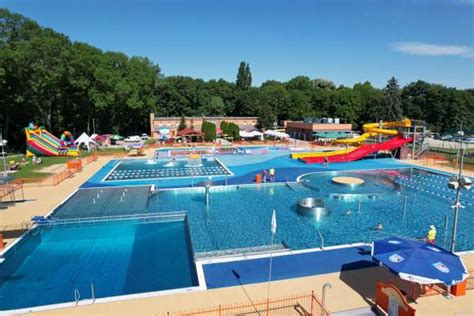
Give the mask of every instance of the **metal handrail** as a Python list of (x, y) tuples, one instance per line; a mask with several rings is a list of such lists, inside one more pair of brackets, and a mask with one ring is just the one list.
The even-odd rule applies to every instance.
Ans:
[(321, 307), (321, 316), (326, 316), (327, 314), (325, 308), (325, 306), (326, 292), (328, 288), (330, 289), (332, 288), (332, 284), (330, 283), (325, 283), (323, 286), (322, 290)]
[(65, 224), (101, 222), (116, 221), (122, 220), (141, 219), (164, 218), (182, 217), (186, 216), (186, 212), (182, 211), (175, 211), (171, 212), (166, 212), (148, 213), (138, 214), (122, 215), (118, 215), (98, 217), (91, 217), (68, 219), (53, 219), (44, 223), (39, 222), (37, 226), (45, 226)]
[(322, 234), (318, 228), (317, 231), (319, 235), (321, 242), (321, 247), (319, 248), (324, 249), (324, 239)]

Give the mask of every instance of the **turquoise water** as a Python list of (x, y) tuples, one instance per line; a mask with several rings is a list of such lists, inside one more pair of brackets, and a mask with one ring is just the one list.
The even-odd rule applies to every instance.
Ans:
[(148, 179), (179, 178), (188, 177), (199, 177), (220, 176), (230, 174), (219, 162), (211, 158), (205, 158), (201, 159), (194, 164), (186, 159), (181, 159), (175, 160), (171, 159), (153, 159), (145, 160), (141, 159), (133, 160), (122, 160), (111, 173), (107, 175), (105, 181), (143, 180)]
[[(395, 170), (319, 173), (303, 177), (300, 183), (287, 185), (283, 184), (274, 185), (213, 187), (210, 194), (210, 206), (206, 208), (204, 191), (182, 190), (162, 191), (152, 196), (149, 202), (150, 212), (162, 212), (183, 210), (187, 212), (195, 252), (203, 252), (263, 246), (270, 244), (270, 225), (272, 209), (276, 209), (278, 225), (275, 243), (294, 249), (304, 249), (322, 246), (321, 234), (324, 240), (324, 246), (338, 245), (359, 242), (366, 242), (391, 235), (411, 238), (424, 237), (431, 223), (437, 226), (438, 232), (437, 244), (446, 247), (449, 243), (453, 213), (451, 206), (456, 192), (447, 188), (447, 176), (412, 168)], [(457, 250), (474, 250), (474, 235), (472, 229), (474, 222), (474, 193), (464, 191), (463, 198), (466, 208), (461, 211), (458, 229), (458, 241)], [(330, 213), (318, 220), (301, 216), (296, 213), (296, 206), (299, 198), (314, 197), (323, 198)], [(366, 181), (363, 185), (354, 187), (337, 185), (332, 182), (332, 177), (341, 175), (360, 177)], [(381, 232), (373, 230), (378, 223), (382, 223), (384, 228)], [(446, 218), (449, 224), (445, 229)]]
[(74, 302), (74, 290), (79, 290), (81, 300), (91, 298), (91, 283), (94, 284), (96, 298), (188, 287), (198, 285), (192, 258), (192, 252), (184, 221), (158, 222), (151, 220), (132, 220), (90, 224), (78, 224), (56, 225), (49, 227), (38, 227), (31, 231), (16, 245), (5, 254), (6, 260), (0, 264), (0, 310), (6, 310), (66, 302)]

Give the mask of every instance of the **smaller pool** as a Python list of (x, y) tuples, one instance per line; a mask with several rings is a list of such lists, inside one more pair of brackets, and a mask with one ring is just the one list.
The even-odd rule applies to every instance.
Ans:
[(153, 179), (176, 178), (206, 177), (232, 175), (232, 174), (218, 159), (210, 158), (204, 158), (197, 164), (192, 164), (186, 159), (181, 159), (175, 160), (171, 159), (151, 159), (145, 160), (141, 159), (133, 160), (121, 160), (114, 169), (105, 177), (104, 181), (117, 181), (132, 180)]
[(92, 298), (91, 283), (94, 288), (95, 298), (99, 298), (148, 292), (193, 287), (198, 285), (197, 277), (193, 260), (193, 254), (185, 218), (164, 222), (161, 217), (132, 220), (61, 224), (37, 227), (30, 231), (15, 245), (4, 254), (5, 261), (0, 264), (0, 312), (9, 310), (69, 302), (74, 302), (76, 295), (80, 294), (80, 300)]

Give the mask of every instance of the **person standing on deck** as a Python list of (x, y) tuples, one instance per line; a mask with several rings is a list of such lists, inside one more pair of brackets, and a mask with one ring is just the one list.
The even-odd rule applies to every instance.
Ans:
[(263, 182), (266, 183), (267, 172), (265, 168), (262, 173)]
[(436, 232), (437, 234), (436, 229), (434, 225), (430, 225), (430, 229), (427, 234), (426, 241), (427, 242), (431, 244), (435, 244)]
[(275, 169), (272, 167), (269, 171), (270, 181), (273, 182), (274, 182), (275, 176)]

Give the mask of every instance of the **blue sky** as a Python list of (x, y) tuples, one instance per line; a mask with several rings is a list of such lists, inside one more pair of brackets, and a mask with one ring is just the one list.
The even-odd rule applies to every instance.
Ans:
[(312, 78), (325, 78), (348, 86), (368, 80), (378, 87), (384, 86), (388, 78), (393, 75), (403, 84), (419, 79), (461, 88), (474, 88), (474, 0), (321, 0), (317, 1), (221, 0), (186, 1), (130, 0), (2, 0), (0, 5), (37, 21), (69, 36), (72, 40), (85, 42), (105, 50), (121, 51), (131, 55), (147, 56), (160, 66), (165, 75), (186, 75), (207, 80), (222, 78), (234, 82), (239, 62), (244, 60), (250, 63), (255, 86), (268, 79), (285, 81), (297, 75), (306, 75)]

